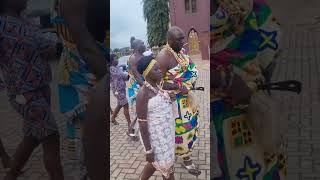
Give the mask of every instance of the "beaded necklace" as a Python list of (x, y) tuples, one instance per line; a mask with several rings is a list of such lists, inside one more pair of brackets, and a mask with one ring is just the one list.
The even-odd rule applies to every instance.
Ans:
[(168, 45), (170, 44), (166, 44), (164, 48), (170, 52), (175, 58), (177, 62), (181, 65), (184, 70), (186, 69), (189, 64), (189, 59), (185, 57), (186, 56), (181, 53), (177, 53)]
[(170, 102), (171, 102), (170, 96), (166, 93), (165, 92), (158, 84), (157, 87), (159, 89), (157, 89), (151, 85), (151, 84), (146, 81), (144, 81), (144, 85), (150, 90), (156, 94), (161, 96), (162, 97), (166, 98), (164, 99), (166, 100)]

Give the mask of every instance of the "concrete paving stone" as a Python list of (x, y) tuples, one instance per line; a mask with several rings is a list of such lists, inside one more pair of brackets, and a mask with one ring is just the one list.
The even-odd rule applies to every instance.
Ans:
[(289, 173), (288, 171), (287, 179), (290, 180), (288, 179), (293, 180), (300, 180), (300, 178), (299, 174), (293, 173)]
[(110, 167), (110, 172), (113, 172), (118, 166), (118, 164), (112, 164)]
[(122, 170), (122, 168), (117, 168), (112, 172), (111, 177), (118, 177), (118, 176)]
[(121, 168), (130, 168), (131, 166), (131, 164), (119, 164), (118, 167)]
[(320, 175), (318, 174), (303, 174), (301, 178), (303, 180), (308, 180), (308, 179), (312, 180), (316, 180), (320, 179)]
[(122, 173), (130, 174), (135, 172), (135, 169), (131, 168), (133, 169), (122, 169)]
[(126, 176), (125, 177), (129, 179), (135, 180), (139, 179), (140, 176), (136, 174), (126, 174)]
[(288, 119), (289, 123), (288, 138), (288, 175), (286, 179), (294, 180), (311, 179), (320, 179), (316, 174), (320, 174), (319, 169), (316, 169), (316, 161), (314, 160), (318, 155), (320, 151), (320, 134), (318, 130), (320, 124), (318, 120), (320, 117), (319, 108), (320, 96), (319, 89), (320, 65), (319, 60), (320, 54), (319, 47), (320, 33), (315, 31), (310, 31), (301, 26), (296, 25), (303, 22), (310, 23), (318, 13), (314, 8), (320, 8), (320, 1), (313, 0), (303, 3), (297, 0), (290, 0), (290, 6), (288, 0), (279, 1), (275, 0), (270, 0), (269, 2), (275, 14), (282, 23), (283, 36), (281, 44), (284, 50), (276, 69), (273, 79), (276, 80), (292, 79), (301, 80), (303, 84), (303, 90), (300, 96), (294, 95), (283, 95), (280, 93), (283, 99), (291, 105), (288, 108), (289, 114)]
[(120, 173), (116, 179), (117, 180), (123, 180), (126, 174), (127, 173)]
[(301, 161), (300, 167), (303, 169), (312, 169), (313, 168), (313, 164), (312, 157), (303, 157), (302, 156)]
[(207, 171), (203, 170), (201, 170), (201, 174), (196, 178), (198, 179), (205, 180), (207, 177)]

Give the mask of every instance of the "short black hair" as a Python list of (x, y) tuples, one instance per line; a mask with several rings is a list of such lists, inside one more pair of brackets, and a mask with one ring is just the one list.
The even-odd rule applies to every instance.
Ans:
[(110, 62), (112, 65), (113, 61), (115, 61), (117, 57), (117, 55), (115, 54), (110, 54)]
[(139, 39), (134, 39), (132, 42), (132, 49), (137, 50), (139, 43), (143, 43), (143, 41)]
[(150, 56), (144, 56), (138, 61), (137, 70), (140, 74), (143, 74), (144, 71), (148, 66), (152, 60), (153, 59), (154, 59), (152, 55)]
[(180, 27), (176, 26), (173, 26), (169, 28), (167, 32), (167, 39), (169, 39), (173, 38), (175, 34), (179, 32), (183, 32), (183, 31)]

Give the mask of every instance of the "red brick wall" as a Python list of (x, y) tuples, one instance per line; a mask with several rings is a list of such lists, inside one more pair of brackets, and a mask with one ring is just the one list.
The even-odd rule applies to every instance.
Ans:
[(209, 37), (209, 33), (203, 33), (199, 35), (200, 47), (200, 49), (203, 61), (204, 60), (209, 60), (209, 44), (210, 42)]
[(209, 45), (209, 34), (210, 26), (209, 28), (210, 20), (210, 1), (208, 0), (197, 0), (197, 12), (192, 14), (188, 13), (185, 12), (185, 0), (170, 0), (169, 2), (171, 26), (178, 26), (183, 29), (187, 38), (189, 30), (193, 27), (198, 33), (198, 35), (200, 43), (200, 48), (202, 56), (202, 59), (207, 60), (209, 60), (209, 53), (208, 49)]

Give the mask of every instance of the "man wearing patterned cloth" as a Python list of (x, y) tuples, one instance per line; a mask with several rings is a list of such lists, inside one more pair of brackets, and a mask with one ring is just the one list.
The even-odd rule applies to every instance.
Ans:
[[(218, 163), (221, 170), (221, 176), (214, 178), (218, 180), (243, 179), (271, 180), (275, 179), (280, 180), (286, 178), (286, 155), (283, 147), (285, 142), (274, 145), (274, 149), (269, 150), (264, 148), (263, 142), (259, 141), (259, 135), (254, 131), (255, 127), (250, 125), (250, 121), (259, 122), (259, 119), (252, 118), (247, 108), (252, 102), (254, 95), (258, 94), (257, 82), (269, 82), (272, 73), (266, 73), (275, 61), (280, 49), (279, 42), (281, 33), (279, 24), (273, 15), (271, 10), (264, 0), (242, 0), (238, 1), (228, 0), (220, 0), (211, 4), (211, 61), (210, 67), (211, 71), (211, 82), (213, 85), (211, 91), (211, 121), (214, 126), (216, 134)], [(260, 132), (273, 132), (271, 128), (262, 125), (259, 129)], [(276, 126), (280, 126), (281, 123), (280, 118)], [(261, 113), (261, 118), (265, 115)]]
[[(67, 147), (70, 154), (68, 157), (72, 160), (80, 163), (80, 169), (74, 169), (79, 179), (83, 180), (87, 179), (87, 169), (85, 165), (84, 146), (87, 143), (83, 135), (87, 107), (92, 93), (95, 89), (97, 84), (105, 75), (108, 71), (107, 61), (109, 58), (109, 51), (105, 46), (106, 35), (108, 23), (107, 20), (107, 2), (96, 0), (93, 1), (83, 0), (72, 1), (58, 0), (57, 9), (57, 16), (53, 20), (59, 35), (63, 42), (64, 48), (59, 65), (59, 79), (58, 86), (60, 111), (66, 119), (67, 137), (68, 141)], [(71, 9), (76, 3), (80, 14), (74, 13)]]
[(191, 160), (192, 150), (198, 138), (199, 125), (198, 120), (199, 111), (194, 103), (193, 104), (191, 90), (198, 77), (198, 72), (195, 65), (187, 55), (182, 52), (183, 42), (185, 36), (183, 31), (178, 27), (173, 26), (168, 30), (167, 37), (168, 45), (167, 43), (157, 56), (157, 60), (160, 64), (163, 75), (163, 89), (173, 91), (176, 95), (178, 112), (178, 116), (175, 118), (176, 124), (176, 135), (175, 139), (176, 145), (176, 156), (183, 158), (183, 166), (187, 169), (190, 174), (197, 176), (201, 174), (201, 173)]
[(146, 48), (143, 41), (138, 39), (134, 39), (131, 44), (131, 46), (134, 50), (132, 55), (130, 55), (128, 62), (128, 66), (129, 74), (130, 78), (128, 84), (128, 94), (131, 113), (130, 117), (134, 117), (134, 120), (131, 125), (133, 129), (128, 133), (129, 137), (133, 140), (139, 140), (135, 137), (137, 137), (137, 133), (139, 132), (138, 127), (135, 109), (136, 109), (136, 97), (139, 89), (143, 84), (144, 80), (142, 76), (137, 70), (137, 65), (139, 60), (144, 56), (143, 53), (145, 52)]

